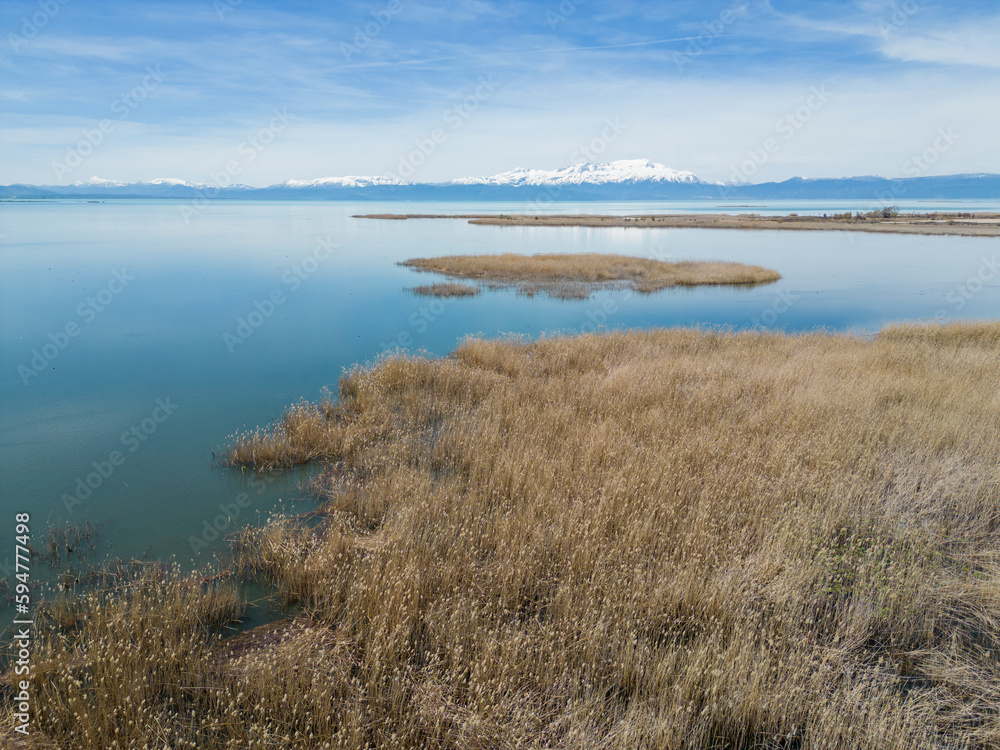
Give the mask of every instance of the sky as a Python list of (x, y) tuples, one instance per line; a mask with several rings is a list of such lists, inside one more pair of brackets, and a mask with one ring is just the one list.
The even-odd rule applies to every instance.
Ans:
[(59, 185), (100, 177), (128, 182), (166, 177), (213, 184), (269, 185), (291, 179), (378, 174), (426, 183), (524, 168), (553, 169), (584, 161), (647, 158), (711, 181), (778, 181), (795, 176), (836, 177), (876, 174), (891, 177), (1000, 171), (1000, 5), (994, 0), (935, 2), (931, 0), (758, 0), (631, 2), (490, 0), (335, 2), (244, 0), (110, 1), (92, 0), (4, 0), (0, 19), (0, 184)]

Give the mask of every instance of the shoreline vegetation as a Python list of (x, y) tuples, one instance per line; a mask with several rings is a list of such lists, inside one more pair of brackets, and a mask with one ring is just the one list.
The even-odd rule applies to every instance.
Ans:
[[(585, 299), (599, 289), (627, 289), (646, 294), (677, 286), (726, 285), (753, 286), (778, 281), (782, 277), (777, 271), (741, 263), (706, 261), (665, 261), (611, 254), (545, 254), (525, 255), (505, 253), (493, 255), (467, 255), (409, 259), (398, 264), (418, 271), (442, 274), (454, 278), (473, 280), (490, 288), (512, 288), (520, 294), (531, 296), (541, 293), (564, 299)], [(437, 284), (422, 288), (437, 296), (455, 296), (448, 287), (454, 286), (475, 289), (466, 285), (447, 285)], [(436, 292), (434, 287), (447, 287), (443, 293)]]
[(693, 228), (759, 230), (845, 231), (931, 235), (1000, 236), (1000, 213), (945, 213), (903, 214), (891, 208), (862, 213), (844, 213), (825, 216), (811, 216), (792, 214), (777, 216), (754, 214), (667, 214), (626, 216), (581, 214), (577, 215), (469, 214), (359, 214), (351, 218), (394, 220), (425, 219), (466, 219), (470, 224), (500, 226), (628, 227), (647, 228)]
[(469, 297), (478, 295), (481, 291), (480, 287), (468, 284), (449, 282), (440, 282), (427, 285), (420, 285), (412, 287), (410, 290), (413, 294), (420, 296), (447, 297)]
[[(993, 748), (1000, 745), (1000, 511), (1000, 367), (1000, 323), (889, 326), (871, 339), (842, 334), (651, 330), (523, 340), (467, 340), (448, 358), (390, 356), (344, 375), (337, 400), (295, 404), (277, 424), (233, 438), (228, 465), (257, 473), (312, 461), (322, 470), (308, 487), (321, 504), (308, 518), (276, 518), (235, 535), (231, 571), (299, 607), (295, 618), (223, 638), (244, 607), (234, 580), (155, 567), (98, 592), (43, 606), (37, 613), (30, 689), (36, 745), (67, 750), (155, 747), (207, 750), (548, 747), (601, 749), (799, 748), (909, 750), (931, 747)], [(8, 666), (4, 695), (10, 712), (14, 675)]]

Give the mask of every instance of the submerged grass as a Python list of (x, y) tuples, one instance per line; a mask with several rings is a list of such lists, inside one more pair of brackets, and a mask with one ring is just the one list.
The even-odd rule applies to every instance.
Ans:
[(231, 463), (267, 469), (314, 457), (328, 466), (313, 488), (326, 500), (321, 523), (282, 519), (240, 533), (235, 551), (243, 572), (270, 580), (309, 614), (219, 643), (213, 629), (238, 607), (219, 585), (170, 579), (84, 602), (85, 618), (46, 623), (34, 684), (41, 728), (62, 748), (516, 748), (983, 748), (1000, 746), (1000, 466), (1000, 323), (891, 327), (872, 340), (825, 334), (712, 333), (684, 330), (602, 334), (525, 343), (472, 339), (447, 359), (389, 358), (345, 377), (338, 404), (296, 405), (277, 426), (234, 441)]
[(414, 294), (422, 296), (447, 297), (466, 297), (478, 295), (480, 291), (479, 287), (461, 283), (451, 282), (444, 282), (415, 286), (411, 290)]
[(474, 279), (496, 286), (510, 286), (525, 294), (545, 293), (562, 298), (585, 298), (598, 288), (627, 288), (643, 293), (650, 293), (674, 286), (716, 285), (749, 285), (774, 282), (782, 278), (778, 272), (757, 266), (736, 263), (709, 261), (684, 261), (672, 262), (611, 254), (547, 254), (525, 255), (506, 253), (497, 255), (469, 255), (410, 259), (400, 264), (422, 271), (441, 273), (452, 277)]

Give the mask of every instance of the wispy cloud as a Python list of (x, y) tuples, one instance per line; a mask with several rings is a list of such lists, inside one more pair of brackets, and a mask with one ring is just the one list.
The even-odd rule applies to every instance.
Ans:
[(675, 43), (695, 40), (700, 37), (689, 36), (663, 39), (639, 41), (616, 44), (585, 46), (559, 47), (543, 47), (531, 49), (519, 49), (501, 50), (490, 52), (479, 52), (460, 55), (417, 59), (384, 61), (343, 66), (349, 68), (380, 67), (410, 65), (421, 65), (429, 63), (477, 58), (483, 59), (512, 58), (520, 60), (524, 55), (545, 55), (609, 50), (642, 47)]
[[(604, 157), (651, 157), (710, 179), (729, 177), (731, 162), (773, 130), (774, 124), (814, 85), (832, 81), (840, 94), (769, 165), (765, 178), (877, 172), (892, 174), (925, 136), (915, 125), (953, 125), (966, 135), (941, 169), (1000, 171), (995, 135), (984, 125), (1000, 116), (995, 90), (1000, 82), (1000, 25), (994, 0), (971, 0), (958, 4), (911, 1), (678, 0), (656, 4), (632, 0), (600, 5), (582, 0), (456, 0), (446, 3), (421, 2), (381, 0), (307, 4), (275, 0), (243, 0), (216, 14), (211, 0), (152, 1), (132, 4), (95, 0), (60, 4), (60, 11), (36, 34), (17, 45), (0, 45), (4, 108), (0, 116), (0, 181), (52, 182), (51, 162), (110, 112), (114, 102), (140, 84), (148, 65), (162, 67), (164, 80), (80, 169), (122, 179), (148, 178), (167, 173), (198, 180), (222, 162), (272, 108), (287, 106), (298, 120), (244, 175), (251, 184), (339, 174), (384, 173), (468, 93), (480, 76), (494, 76), (499, 88), (420, 171), (427, 180), (493, 172), (520, 165), (560, 167), (607, 117), (621, 117), (630, 127)], [(0, 7), (0, 41), (20, 32), (24, 18), (38, 10), (37, 0), (10, 0)], [(360, 38), (363, 44), (347, 55), (343, 48)], [(676, 54), (689, 54), (690, 64), (677, 65)]]
[(856, 0), (854, 12), (842, 10), (832, 17), (826, 14), (815, 16), (785, 12), (775, 8), (771, 0), (761, 0), (761, 6), (774, 18), (811, 35), (857, 37), (870, 44), (872, 49), (889, 59), (906, 62), (1000, 68), (1000, 16), (978, 16), (973, 22), (953, 13), (942, 14), (942, 9), (925, 0), (912, 0), (908, 3), (900, 3), (896, 0)]
[(903, 61), (947, 65), (957, 65), (1000, 69), (1000, 15), (973, 26), (964, 26), (931, 34), (896, 35), (890, 38), (881, 47), (886, 56)]

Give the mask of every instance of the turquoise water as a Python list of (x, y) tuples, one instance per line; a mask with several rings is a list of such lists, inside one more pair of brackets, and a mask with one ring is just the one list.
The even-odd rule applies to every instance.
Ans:
[[(800, 330), (817, 328), (869, 332), (900, 319), (1000, 318), (1000, 239), (840, 233), (608, 228), (481, 227), (454, 220), (376, 221), (352, 219), (350, 214), (382, 212), (512, 212), (539, 209), (495, 204), (211, 203), (185, 223), (176, 201), (69, 202), (0, 203), (0, 568), (12, 561), (14, 513), (31, 512), (37, 537), (48, 524), (92, 522), (100, 527), (100, 553), (124, 557), (175, 557), (186, 564), (207, 562), (220, 551), (221, 538), (260, 515), (309, 507), (296, 488), (308, 469), (262, 482), (212, 467), (212, 453), (236, 430), (272, 422), (289, 403), (335, 388), (344, 369), (401, 344), (443, 356), (467, 335), (527, 334), (612, 328), (703, 325)], [(665, 259), (723, 259), (766, 265), (783, 273), (782, 282), (752, 289), (708, 288), (667, 291), (646, 297), (606, 290), (585, 301), (567, 301), (497, 292), (446, 302), (414, 297), (405, 288), (431, 279), (395, 264), (413, 256), (503, 252), (616, 252)], [(719, 210), (716, 204), (589, 204), (548, 207), (560, 213)], [(854, 203), (774, 202), (753, 211), (816, 213), (871, 208)], [(909, 210), (1000, 210), (1000, 203), (907, 204)]]

